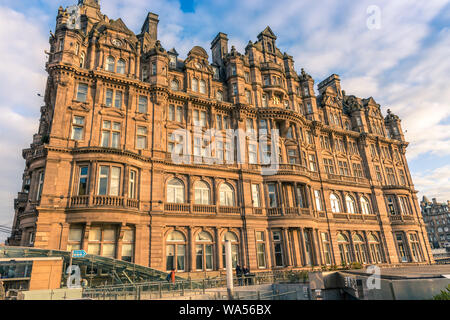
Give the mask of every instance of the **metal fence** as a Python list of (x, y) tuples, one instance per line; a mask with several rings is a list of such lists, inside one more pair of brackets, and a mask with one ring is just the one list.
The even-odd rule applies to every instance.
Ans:
[[(87, 288), (83, 290), (83, 298), (106, 300), (135, 300), (162, 299), (174, 297), (205, 295), (208, 289), (213, 289), (226, 288), (226, 278), (215, 278), (213, 279), (204, 279), (199, 281), (193, 280), (179, 280), (174, 283), (166, 282), (149, 282), (121, 285), (110, 285), (93, 288)], [(255, 275), (247, 277), (235, 278), (233, 280), (235, 288), (253, 285), (280, 283), (286, 283), (287, 279), (276, 274), (263, 274), (261, 275)], [(296, 283), (306, 283), (305, 279)], [(215, 293), (211, 292), (211, 294), (219, 295), (219, 293)], [(222, 299), (218, 295), (215, 299)], [(263, 296), (268, 293), (263, 293)]]

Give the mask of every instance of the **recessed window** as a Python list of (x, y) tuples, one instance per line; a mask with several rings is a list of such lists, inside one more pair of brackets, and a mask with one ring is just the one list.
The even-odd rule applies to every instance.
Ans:
[(206, 94), (206, 82), (203, 80), (201, 80), (200, 83), (200, 93), (205, 94)]
[(147, 113), (148, 105), (148, 98), (145, 96), (139, 96), (138, 107), (138, 112), (141, 113)]
[(71, 139), (74, 140), (83, 140), (83, 135), (85, 120), (85, 118), (80, 116), (74, 116), (72, 124), (72, 128)]
[(88, 189), (88, 166), (83, 166), (79, 167), (78, 189), (78, 190), (77, 194), (81, 196), (83, 195), (87, 195)]
[(171, 90), (176, 91), (180, 90), (179, 89), (179, 82), (176, 80), (172, 80), (171, 83)]
[(183, 203), (185, 202), (185, 198), (184, 185), (182, 181), (178, 179), (173, 179), (168, 182), (167, 187), (167, 202), (170, 203)]
[(121, 168), (117, 167), (104, 166), (100, 166), (98, 181), (98, 185), (97, 194), (99, 195), (103, 195), (118, 196), (120, 187), (120, 180)]
[(147, 127), (139, 126), (137, 127), (136, 140), (136, 148), (142, 150), (142, 149), (146, 149), (147, 145)]
[(234, 190), (232, 186), (227, 183), (222, 183), (219, 190), (220, 205), (223, 206), (235, 206), (235, 199)]
[(195, 77), (192, 81), (192, 91), (197, 92), (198, 92), (198, 81)]
[(117, 122), (112, 122), (108, 120), (104, 120), (106, 121), (103, 121), (102, 130), (102, 139), (101, 143), (102, 147), (109, 148), (109, 147), (114, 148), (119, 148), (120, 144), (121, 123)]
[(122, 59), (120, 59), (117, 64), (117, 73), (121, 74), (125, 74), (126, 66), (126, 62)]
[(210, 190), (209, 185), (202, 181), (197, 181), (194, 185), (194, 203), (197, 204), (205, 205), (209, 205), (211, 201), (210, 198)]
[(81, 83), (79, 84), (78, 85), (77, 96), (76, 100), (82, 102), (86, 102), (87, 98), (88, 89), (88, 85), (86, 84)]
[(113, 57), (109, 56), (107, 59), (106, 66), (106, 71), (113, 72), (115, 71), (115, 59)]

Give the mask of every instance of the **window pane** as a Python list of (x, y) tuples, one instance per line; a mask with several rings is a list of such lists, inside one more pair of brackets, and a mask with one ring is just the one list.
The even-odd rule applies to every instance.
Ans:
[(115, 256), (115, 244), (103, 244), (102, 256), (107, 257), (114, 258)]
[(100, 244), (88, 244), (88, 252), (86, 253), (96, 255), (100, 255)]
[(71, 241), (81, 241), (82, 235), (83, 230), (82, 227), (74, 227), (69, 229), (69, 236), (68, 240)]
[(117, 167), (112, 167), (111, 174), (111, 175), (110, 196), (118, 196), (119, 194), (119, 193), (120, 173), (121, 169)]
[(116, 229), (114, 228), (103, 229), (103, 241), (115, 241), (116, 239)]
[(101, 241), (101, 228), (97, 227), (95, 228), (90, 228), (89, 233), (89, 241)]

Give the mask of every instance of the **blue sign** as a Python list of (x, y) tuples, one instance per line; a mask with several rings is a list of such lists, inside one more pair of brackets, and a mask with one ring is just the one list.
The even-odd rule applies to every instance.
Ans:
[(77, 258), (83, 258), (88, 254), (83, 250), (74, 250), (72, 253), (72, 257)]

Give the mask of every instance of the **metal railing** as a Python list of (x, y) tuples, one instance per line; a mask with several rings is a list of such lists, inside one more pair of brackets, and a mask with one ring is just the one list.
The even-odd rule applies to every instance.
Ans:
[[(190, 295), (205, 295), (207, 290), (214, 289), (226, 288), (226, 278), (220, 278), (197, 280), (178, 280), (174, 283), (166, 282), (147, 282), (131, 284), (117, 285), (109, 285), (92, 288), (85, 288), (83, 291), (83, 297), (86, 298), (104, 300), (140, 300), (163, 299), (173, 297), (180, 297)], [(254, 285), (292, 282), (285, 274), (263, 274), (261, 275), (254, 275), (240, 278), (234, 277), (233, 281), (236, 288)], [(306, 280), (300, 280), (296, 283), (306, 283)], [(218, 294), (211, 291), (210, 294)]]

